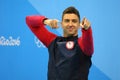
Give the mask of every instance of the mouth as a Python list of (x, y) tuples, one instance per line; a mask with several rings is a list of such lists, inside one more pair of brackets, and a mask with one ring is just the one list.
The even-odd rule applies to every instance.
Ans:
[(70, 31), (71, 31), (75, 28), (72, 26), (70, 26), (67, 28), (69, 32)]

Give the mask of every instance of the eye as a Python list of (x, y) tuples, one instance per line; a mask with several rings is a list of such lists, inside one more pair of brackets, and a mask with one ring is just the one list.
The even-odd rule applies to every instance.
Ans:
[(73, 23), (77, 23), (78, 21), (75, 19), (72, 20)]
[(69, 19), (65, 19), (64, 22), (67, 22), (65, 23), (69, 22)]

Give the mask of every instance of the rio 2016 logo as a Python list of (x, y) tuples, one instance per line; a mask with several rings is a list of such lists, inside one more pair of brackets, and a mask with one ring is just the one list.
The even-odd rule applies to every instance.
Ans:
[(36, 37), (34, 38), (35, 44), (36, 44), (38, 48), (46, 48), (44, 44)]
[(3, 36), (1, 36), (0, 39), (0, 45), (3, 46), (20, 46), (20, 37), (18, 37), (15, 39), (14, 40), (12, 36), (8, 36), (10, 37), (8, 39)]

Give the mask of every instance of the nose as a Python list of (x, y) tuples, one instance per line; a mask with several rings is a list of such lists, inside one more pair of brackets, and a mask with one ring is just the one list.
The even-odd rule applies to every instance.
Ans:
[(69, 23), (69, 26), (72, 26), (73, 24), (71, 20)]

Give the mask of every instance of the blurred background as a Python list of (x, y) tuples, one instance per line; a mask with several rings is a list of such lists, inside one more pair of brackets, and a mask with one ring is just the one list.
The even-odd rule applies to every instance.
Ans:
[[(92, 26), (94, 42), (94, 54), (92, 57), (92, 62), (93, 64), (90, 70), (89, 79), (90, 80), (120, 80), (120, 49), (119, 44), (120, 46), (120, 38), (119, 34), (120, 27), (119, 23), (120, 15), (120, 0), (0, 0), (0, 80), (47, 80), (47, 76), (48, 54), (47, 48), (36, 38), (27, 26), (26, 24), (25, 17), (28, 15), (43, 15), (49, 18), (58, 19), (61, 21), (62, 11), (66, 8), (70, 6), (74, 6), (80, 11), (81, 21), (85, 15), (90, 21)], [(47, 27), (50, 31), (58, 35), (62, 35), (62, 29), (60, 28), (56, 30), (53, 30), (48, 27)], [(81, 31), (79, 31), (79, 36), (81, 36)]]

